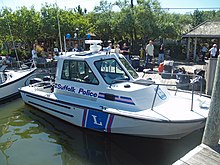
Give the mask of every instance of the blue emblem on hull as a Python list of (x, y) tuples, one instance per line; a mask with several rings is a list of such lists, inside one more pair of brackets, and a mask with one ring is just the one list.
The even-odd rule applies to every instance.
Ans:
[(90, 110), (89, 109), (88, 113), (86, 125), (87, 128), (90, 128), (95, 129), (100, 131), (104, 131), (105, 129), (108, 118), (108, 114), (106, 113), (96, 111)]
[(111, 132), (111, 127), (114, 119), (114, 115), (112, 114), (105, 113), (100, 111), (96, 111), (91, 109), (84, 109), (84, 112), (82, 122), (82, 127), (84, 127), (97, 130), (102, 132), (107, 131), (107, 132)]

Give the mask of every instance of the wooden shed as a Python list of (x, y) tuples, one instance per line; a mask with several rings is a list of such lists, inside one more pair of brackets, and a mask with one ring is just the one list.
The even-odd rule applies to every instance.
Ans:
[[(182, 36), (183, 38), (187, 38), (188, 39), (187, 44), (187, 58), (189, 61), (190, 57), (190, 44), (191, 40), (194, 40), (194, 42), (191, 42), (194, 44), (193, 49), (193, 56), (195, 60), (197, 54), (196, 49), (197, 51), (197, 42), (198, 38), (216, 39), (217, 40), (216, 44), (218, 49), (220, 48), (220, 21), (212, 21), (208, 20), (210, 21), (206, 21), (192, 29), (189, 32)], [(214, 43), (209, 43), (212, 44)]]

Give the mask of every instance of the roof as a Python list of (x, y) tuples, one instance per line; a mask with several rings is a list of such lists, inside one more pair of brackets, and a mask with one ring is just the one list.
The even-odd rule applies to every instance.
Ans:
[(192, 37), (209, 38), (220, 38), (220, 21), (206, 21), (201, 24), (197, 26), (191, 30), (186, 34), (181, 37)]

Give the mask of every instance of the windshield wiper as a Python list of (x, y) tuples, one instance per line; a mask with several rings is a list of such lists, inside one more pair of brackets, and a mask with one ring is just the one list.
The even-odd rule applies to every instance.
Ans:
[(140, 79), (133, 82), (135, 84), (139, 84), (148, 86), (154, 84), (156, 84), (154, 83), (156, 82), (151, 79), (146, 79), (148, 80), (142, 79)]

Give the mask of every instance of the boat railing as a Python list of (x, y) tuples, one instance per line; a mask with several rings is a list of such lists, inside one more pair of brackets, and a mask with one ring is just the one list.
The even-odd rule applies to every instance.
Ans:
[(26, 86), (32, 83), (36, 83), (34, 81), (35, 79), (38, 83), (39, 82), (42, 80), (42, 82), (47, 81), (51, 81), (49, 82), (54, 83), (55, 81), (55, 73), (48, 71), (42, 70), (44, 71), (39, 71), (33, 74), (27, 78), (25, 82), (25, 86)]
[(31, 61), (24, 61), (26, 62), (22, 61), (16, 61), (12, 64), (14, 65), (3, 65), (7, 67), (7, 68), (6, 71), (7, 69), (16, 71), (17, 70), (25, 70), (29, 69), (36, 68), (36, 65), (33, 60), (29, 60)]
[[(177, 77), (177, 82), (174, 84), (170, 83), (155, 83), (152, 85), (156, 85), (156, 88), (152, 104), (151, 109), (152, 111), (155, 104), (156, 98), (156, 97), (158, 94), (159, 88), (160, 86), (175, 87), (175, 89), (169, 89), (171, 90), (175, 90), (175, 94), (176, 96), (177, 92), (186, 92), (191, 93), (191, 111), (193, 111), (193, 109), (194, 95), (197, 94), (198, 96), (198, 93), (200, 97), (202, 96), (211, 97), (203, 93), (204, 91), (203, 85), (204, 81), (201, 81), (204, 79), (203, 76), (192, 74), (191, 75), (187, 74), (181, 74), (181, 76), (193, 77), (195, 79), (190, 80), (189, 78), (189, 82), (179, 83), (178, 84), (178, 79)], [(197, 87), (199, 82), (199, 88), (200, 86), (199, 92), (194, 92), (199, 90), (195, 90), (195, 88), (196, 85)], [(178, 74), (171, 74), (174, 75), (178, 76)], [(183, 87), (188, 87), (188, 89), (187, 89)], [(182, 88), (184, 90), (179, 90)], [(167, 74), (169, 74), (168, 72)], [(195, 81), (196, 80), (198, 81)]]
[[(169, 79), (166, 83), (159, 83), (155, 81), (154, 81), (150, 78), (145, 79), (141, 79), (131, 82), (133, 83), (148, 86), (152, 85), (156, 86), (153, 101), (151, 107), (152, 111), (155, 104), (156, 99), (160, 88), (158, 87), (162, 86), (166, 86), (169, 90), (173, 90), (175, 91), (175, 95), (177, 95), (177, 92), (180, 92), (191, 93), (191, 111), (193, 111), (193, 107), (194, 95), (196, 94), (200, 96), (200, 97), (202, 96), (211, 97), (209, 96), (204, 94), (204, 88), (203, 88), (205, 84), (202, 84), (205, 82), (201, 80), (204, 80), (203, 76), (194, 74), (186, 74), (180, 73), (182, 74), (171, 73), (173, 74), (171, 75), (176, 77), (176, 79), (175, 83), (169, 83)], [(127, 80), (115, 80), (114, 83), (127, 82)], [(183, 78), (184, 76), (188, 78), (188, 80), (182, 82), (181, 77), (180, 79), (181, 75)], [(169, 87), (174, 87), (173, 89), (169, 89)], [(191, 76), (194, 79), (190, 79)], [(198, 91), (198, 87), (199, 85), (199, 89)], [(168, 73), (167, 73), (165, 74), (170, 74)], [(128, 87), (130, 87), (129, 84)], [(188, 89), (185, 88), (189, 87), (188, 88)], [(194, 87), (196, 86), (197, 88)], [(125, 87), (127, 87), (126, 85)], [(196, 92), (197, 91), (199, 92)]]

